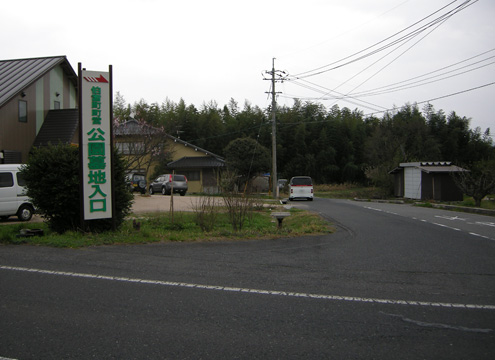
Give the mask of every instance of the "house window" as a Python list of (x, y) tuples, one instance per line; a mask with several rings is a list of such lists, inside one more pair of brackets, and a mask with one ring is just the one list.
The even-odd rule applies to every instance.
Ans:
[(200, 179), (200, 171), (186, 171), (181, 173), (187, 177), (188, 181), (199, 181)]
[(122, 142), (118, 142), (115, 144), (119, 152), (119, 153), (124, 154), (129, 154), (129, 143)]
[(60, 109), (60, 102), (58, 101), (54, 101), (54, 108), (55, 110)]
[(143, 142), (117, 142), (116, 145), (117, 148), (121, 154), (127, 154), (125, 155), (133, 154), (137, 155), (139, 154), (143, 154), (145, 149), (145, 146)]
[(19, 100), (19, 109), (18, 118), (19, 122), (23, 122), (26, 123), (27, 121), (27, 101), (21, 100)]

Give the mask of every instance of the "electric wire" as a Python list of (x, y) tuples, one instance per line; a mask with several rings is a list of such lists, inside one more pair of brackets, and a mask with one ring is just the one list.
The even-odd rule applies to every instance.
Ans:
[[(354, 105), (364, 107), (373, 110), (378, 110), (375, 108), (380, 108), (385, 109), (385, 107), (378, 105), (362, 100), (354, 99), (354, 97), (345, 95), (308, 81), (309, 80), (302, 79), (302, 81), (308, 84), (301, 83), (300, 81), (291, 81), (290, 83), (298, 85), (309, 90), (321, 93), (323, 96), (318, 98), (311, 98), (314, 100), (323, 100), (325, 95), (327, 97), (330, 93), (335, 92), (339, 95), (325, 100), (333, 99), (332, 100), (336, 99), (340, 99), (345, 101)], [(358, 101), (349, 100), (349, 98), (353, 99)]]
[[(368, 81), (394, 62), (412, 48), (416, 45), (435, 30), (449, 18), (447, 18), (439, 23), (424, 36), (396, 57), (391, 61), (384, 66), (358, 85), (353, 88), (346, 96), (350, 93), (358, 88)], [(412, 37), (405, 42), (401, 44), (362, 70), (353, 76), (336, 87), (331, 91), (333, 91), (350, 81), (379, 62), (380, 61), (406, 44), (414, 38)], [(325, 94), (320, 98), (322, 98), (329, 94)]]
[(354, 31), (368, 24), (400, 7), (401, 6), (410, 1), (411, 0), (406, 0), (401, 3), (386, 11), (380, 14), (371, 20), (368, 21), (363, 23), (358, 26), (343, 32), (331, 38), (300, 50), (294, 51), (284, 54), (285, 57), (290, 56), (294, 54), (306, 51), (312, 48), (314, 48), (322, 45), (329, 42), (330, 41), (336, 39)]
[[(434, 27), (426, 34), (400, 54), (383, 66), (377, 71), (363, 81), (352, 89), (352, 90), (347, 93), (351, 93), (363, 85), (377, 75), (386, 68), (401, 57), (429, 35), (448, 20), (450, 18), (446, 18), (446, 19), (440, 22)], [(369, 66), (364, 69), (363, 70), (340, 85), (339, 87), (346, 83), (360, 74), (389, 55), (397, 50), (411, 40), (411, 38), (379, 59)]]
[[(489, 50), (476, 55), (471, 57), (443, 67), (411, 78), (390, 84), (360, 92), (354, 92), (350, 94), (355, 97), (365, 94), (372, 93), (384, 90), (388, 88), (392, 88), (397, 85), (410, 82), (410, 84), (414, 84), (420, 81), (412, 82), (410, 81), (415, 80), (441, 71), (461, 64), (491, 52), (495, 51), (495, 48)], [(427, 78), (421, 81), (427, 80), (446, 74), (451, 73), (455, 71), (463, 69), (470, 66), (475, 65), (488, 60), (494, 58), (495, 56), (491, 56), (484, 59), (475, 62), (447, 72)]]
[[(404, 45), (417, 35), (429, 28), (433, 27), (428, 33), (391, 61), (365, 80), (355, 87), (345, 95), (333, 96), (333, 100), (343, 100), (356, 105), (360, 105), (356, 101), (364, 101), (357, 98), (360, 98), (373, 95), (374, 94), (352, 93), (358, 88), (382, 71), (391, 64), (439, 27), (454, 15), (460, 11), (472, 5), (479, 0), (474, 1), (476, 2), (470, 4), (470, 1), (466, 1), (459, 6), (436, 19), (423, 27), (423, 30), (414, 33), (403, 43), (375, 62), (332, 90), (328, 89), (328, 93), (324, 93), (319, 89), (298, 83), (294, 80), (291, 82), (324, 95), (314, 99), (319, 100), (329, 100), (326, 96), (333, 92), (339, 87), (343, 85), (374, 65), (384, 58)], [(425, 82), (427, 78), (419, 82), (425, 85), (434, 82), (443, 80), (451, 77), (456, 76), (490, 65), (488, 64), (447, 77), (433, 81)], [(404, 85), (397, 90), (403, 90), (410, 87), (414, 83), (411, 83), (406, 86)], [(379, 112), (379, 110), (371, 108), (370, 106), (361, 104), (360, 106)], [(393, 92), (393, 90), (378, 92), (377, 94)], [(300, 76), (295, 78), (299, 80), (303, 80)], [(449, 72), (443, 74), (434, 76), (437, 77), (449, 73)], [(314, 86), (318, 86), (321, 88), (325, 88), (318, 85), (312, 84)], [(352, 98), (354, 101), (348, 100), (348, 97)], [(376, 107), (380, 107), (384, 110), (384, 107), (373, 105)], [(429, 16), (423, 19), (423, 20), (433, 15), (431, 13)], [(437, 11), (438, 12), (445, 8), (444, 7)], [(451, 71), (458, 71), (462, 68)], [(473, 64), (467, 65), (472, 67)], [(413, 87), (421, 86), (420, 84)], [(451, 3), (446, 6), (452, 5)], [(361, 94), (358, 96), (355, 94)], [(421, 21), (414, 24), (420, 23)]]
[(385, 42), (393, 38), (420, 23), (453, 4), (455, 1), (450, 3), (406, 28), (360, 51), (336, 61), (318, 68), (299, 73), (293, 76), (294, 78), (299, 79), (317, 75), (345, 66), (366, 58), (393, 46), (394, 46), (406, 40), (416, 36), (433, 26), (448, 19), (459, 12), (479, 1), (480, 0), (476, 0), (471, 4), (471, 0), (466, 0), (462, 4), (422, 26), (393, 41), (353, 59), (352, 58)]
[(379, 92), (372, 92), (357, 94), (353, 94), (354, 98), (375, 96), (414, 88), (434, 83), (452, 78), (458, 76), (466, 74), (476, 70), (478, 70), (491, 65), (495, 64), (495, 61), (494, 61), (487, 64), (481, 65), (472, 69), (466, 70), (462, 72), (448, 76), (443, 77), (435, 80), (427, 81), (426, 80), (441, 76), (442, 74), (437, 75), (433, 77), (398, 87), (387, 89), (389, 90), (383, 90)]
[[(460, 67), (431, 76), (428, 76), (464, 63), (494, 51), (495, 48), (476, 55), (441, 68), (404, 80), (390, 84), (375, 88), (359, 92), (352, 92), (345, 94), (334, 91), (337, 95), (328, 96), (332, 90), (308, 81), (304, 79), (299, 81), (295, 81), (289, 82), (316, 92), (324, 93), (316, 87), (330, 91), (324, 95), (326, 96), (318, 97), (290, 95), (285, 95), (284, 97), (312, 100), (341, 100), (349, 102), (355, 105), (359, 105), (359, 103), (348, 100), (349, 97), (354, 100), (359, 101), (365, 101), (359, 98), (375, 96), (415, 88), (455, 77), (495, 64), (493, 61), (486, 64), (481, 63), (494, 59), (495, 55), (476, 61)], [(313, 87), (302, 85), (300, 81), (306, 82), (314, 86)], [(386, 108), (372, 103), (367, 103), (376, 107)], [(478, 64), (483, 64), (470, 69), (468, 68)], [(460, 71), (464, 69), (468, 70)], [(450, 74), (449, 76), (443, 76)]]
[[(494, 85), (495, 85), (495, 81), (482, 85), (437, 97), (426, 100), (415, 102), (416, 105), (433, 102), (434, 101), (454, 96), (488, 87)], [(219, 135), (201, 138), (203, 140), (207, 140), (236, 134), (256, 128), (260, 131), (264, 126), (268, 126), (271, 124), (261, 121), (259, 125), (257, 124), (253, 126), (241, 129), (238, 131), (228, 133)], [(374, 111), (374, 112), (363, 114), (363, 118), (368, 118), (375, 115), (397, 110), (397, 108), (389, 108), (387, 109)], [(300, 120), (299, 122), (287, 123), (279, 124), (278, 127), (280, 128), (284, 128), (301, 124)], [(305, 121), (304, 124), (321, 123), (331, 121), (327, 119), (321, 119), (323, 120)], [(189, 141), (192, 142), (199, 140), (200, 139), (194, 139)]]
[[(431, 102), (449, 97), (469, 92), (483, 88), (490, 86), (495, 85), (495, 80), (494, 82), (488, 83), (475, 87), (467, 89), (453, 93), (422, 101), (418, 102), (415, 102), (415, 104), (422, 104)], [(376, 114), (383, 113), (395, 110), (395, 107), (394, 109), (390, 109), (366, 114), (363, 116), (372, 116)]]

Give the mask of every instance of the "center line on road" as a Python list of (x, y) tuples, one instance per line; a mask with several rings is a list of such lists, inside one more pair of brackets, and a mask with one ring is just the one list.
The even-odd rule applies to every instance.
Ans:
[(461, 231), (461, 229), (456, 228), (442, 224), (438, 223), (432, 222), (432, 224), (443, 227), (457, 231)]
[(495, 305), (466, 304), (458, 303), (433, 302), (421, 301), (372, 298), (332, 295), (280, 291), (218, 286), (179, 282), (175, 282), (134, 278), (120, 277), (81, 273), (67, 272), (47, 270), (31, 268), (16, 267), (0, 265), (0, 270), (5, 270), (34, 273), (49, 275), (62, 276), (78, 278), (96, 279), (103, 280), (154, 285), (219, 291), (245, 293), (265, 295), (280, 296), (338, 301), (368, 303), (395, 305), (404, 305), (429, 307), (452, 308), (483, 310), (495, 310)]
[[(425, 219), (420, 219), (416, 217), (410, 217), (414, 220), (432, 224), (438, 226), (450, 229), (456, 231), (463, 232), (464, 230), (443, 224), (435, 222), (430, 221)], [(488, 236), (481, 235), (473, 232), (466, 232), (470, 235), (485, 239), (494, 241), (495, 239)], [(467, 224), (474, 225), (472, 224), (479, 225), (495, 226), (495, 223), (487, 222), (477, 222), (473, 223), (468, 221)], [(454, 217), (438, 216), (434, 217), (450, 220), (460, 220), (464, 221), (467, 219), (460, 218), (456, 216)], [(370, 207), (363, 207), (371, 210), (377, 210), (377, 209)], [(387, 213), (400, 216), (402, 215), (391, 212), (387, 212)]]

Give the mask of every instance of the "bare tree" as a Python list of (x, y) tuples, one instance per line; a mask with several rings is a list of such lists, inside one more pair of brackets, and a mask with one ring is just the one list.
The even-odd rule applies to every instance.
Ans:
[(127, 162), (127, 171), (135, 170), (144, 172), (147, 177), (150, 168), (152, 164), (158, 162), (161, 157), (167, 156), (168, 150), (167, 141), (167, 135), (163, 128), (159, 128), (153, 127), (145, 122), (133, 119), (122, 123), (114, 122), (114, 128), (115, 144), (121, 154), (125, 155)]
[(239, 191), (237, 184), (236, 185), (238, 177), (236, 172), (226, 171), (222, 174), (222, 194), (224, 205), (226, 206), (231, 224), (234, 231), (240, 231), (242, 228), (247, 218), (249, 213), (253, 208), (252, 201), (249, 195)]
[(494, 192), (495, 192), (495, 160), (489, 161), (480, 161), (473, 166), (471, 171), (464, 171), (452, 173), (454, 181), (464, 194), (473, 197), (476, 207), (480, 207), (482, 199), (486, 196)]

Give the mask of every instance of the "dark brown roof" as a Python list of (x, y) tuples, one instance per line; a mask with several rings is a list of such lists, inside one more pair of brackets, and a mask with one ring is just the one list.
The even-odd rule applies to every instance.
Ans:
[(50, 110), (34, 142), (33, 147), (37, 147), (46, 146), (50, 143), (55, 146), (60, 142), (66, 144), (70, 144), (78, 128), (79, 122), (79, 114), (78, 109), (61, 109), (59, 110)]
[(168, 163), (167, 166), (172, 169), (179, 169), (208, 168), (216, 168), (225, 166), (225, 161), (220, 158), (212, 156), (199, 156), (197, 157), (184, 157), (175, 161)]
[(27, 87), (43, 76), (49, 71), (60, 64), (77, 89), (77, 75), (65, 56), (56, 56), (54, 57), (32, 58), (28, 59), (0, 60), (0, 107), (7, 103), (11, 99), (21, 92)]

